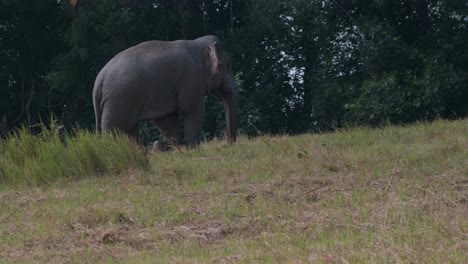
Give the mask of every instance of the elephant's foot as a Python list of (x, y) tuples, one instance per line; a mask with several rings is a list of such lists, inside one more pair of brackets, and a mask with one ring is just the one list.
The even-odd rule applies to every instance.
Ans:
[(164, 152), (168, 151), (172, 149), (171, 145), (164, 141), (159, 140), (155, 140), (157, 141), (154, 141), (152, 149), (153, 152)]

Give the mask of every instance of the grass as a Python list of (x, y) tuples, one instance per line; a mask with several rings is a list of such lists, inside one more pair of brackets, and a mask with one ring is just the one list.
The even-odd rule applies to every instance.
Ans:
[[(52, 149), (75, 153), (68, 148), (83, 141), (79, 137), (67, 139), (66, 147), (49, 146), (43, 141), (21, 136), (2, 143), (2, 152), (9, 150), (8, 155), (18, 155), (25, 162), (15, 165), (18, 172), (30, 171), (25, 152), (43, 153), (37, 149), (43, 148), (48, 161), (63, 169), (38, 169), (16, 181), (13, 174), (3, 178), (0, 188), (0, 258), (5, 262), (61, 262), (216, 263), (360, 263), (365, 262), (468, 263), (468, 120), (442, 121), (422, 123), (404, 127), (388, 127), (381, 129), (355, 128), (328, 134), (272, 137), (265, 136), (249, 140), (243, 137), (232, 147), (219, 140), (202, 145), (199, 150), (183, 149), (183, 154), (177, 151), (148, 155), (148, 163), (142, 163), (139, 158), (126, 159), (117, 166), (112, 165), (118, 152), (133, 153), (131, 145), (118, 140), (119, 149), (103, 146), (102, 139), (86, 133), (80, 136), (95, 143), (96, 158), (108, 159), (83, 170), (86, 158), (75, 154), (51, 156)], [(41, 176), (44, 171), (66, 176)], [(19, 153), (9, 146), (15, 141)], [(139, 157), (138, 154), (127, 154), (122, 157)], [(79, 171), (66, 177), (72, 168)], [(29, 180), (25, 177), (37, 177), (41, 180)]]
[(76, 135), (60, 135), (56, 124), (52, 123), (49, 128), (43, 126), (39, 135), (32, 135), (27, 128), (22, 128), (11, 136), (8, 140), (0, 141), (0, 151), (3, 155), (0, 159), (0, 184), (6, 184), (15, 186), (26, 185), (33, 186), (49, 184), (59, 179), (78, 179), (90, 176), (104, 174), (119, 174), (129, 168), (143, 168), (147, 163), (144, 155), (128, 138), (121, 135), (114, 137), (108, 134), (97, 137), (94, 133), (87, 131), (77, 131)]

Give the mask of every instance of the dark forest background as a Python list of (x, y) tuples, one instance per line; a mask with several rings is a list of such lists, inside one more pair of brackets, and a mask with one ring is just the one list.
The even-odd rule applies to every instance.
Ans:
[[(468, 3), (464, 0), (214, 0), (62, 0), (0, 0), (0, 135), (23, 124), (33, 127), (40, 122), (48, 123), (53, 115), (67, 129), (79, 127), (93, 129), (94, 121), (91, 93), (96, 75), (109, 59), (121, 51), (140, 42), (155, 39), (163, 40), (190, 39), (209, 34), (216, 34), (222, 39), (233, 60), (236, 77), (241, 93), (240, 131), (251, 136), (260, 133), (298, 133), (330, 130), (351, 125), (401, 124), (437, 118), (458, 118), (468, 116)], [(208, 138), (223, 134), (224, 114), (221, 102), (210, 96), (207, 100), (207, 114), (203, 135)], [(140, 129), (145, 136), (152, 134), (153, 130), (144, 125)]]

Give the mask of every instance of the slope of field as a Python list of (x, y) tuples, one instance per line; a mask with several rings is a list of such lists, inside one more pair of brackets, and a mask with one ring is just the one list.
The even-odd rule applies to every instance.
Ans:
[(149, 155), (149, 165), (135, 166), (116, 175), (104, 171), (108, 175), (62, 177), (40, 185), (2, 183), (0, 189), (0, 262), (49, 263), (69, 262), (86, 263), (118, 262), (153, 263), (356, 263), (395, 262), (468, 263), (468, 120), (450, 121), (445, 121), (379, 129), (356, 128), (329, 134), (273, 137), (264, 136), (253, 139), (242, 138), (232, 147), (219, 140), (202, 145), (199, 150), (184, 150)]

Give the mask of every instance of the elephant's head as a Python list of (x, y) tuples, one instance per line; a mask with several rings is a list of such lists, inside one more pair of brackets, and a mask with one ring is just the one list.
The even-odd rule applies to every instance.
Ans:
[(218, 38), (214, 36), (208, 36), (198, 39), (202, 42), (205, 66), (206, 84), (208, 91), (223, 99), (226, 119), (226, 134), (228, 143), (230, 144), (236, 141), (239, 101), (239, 93), (232, 68), (231, 61)]

